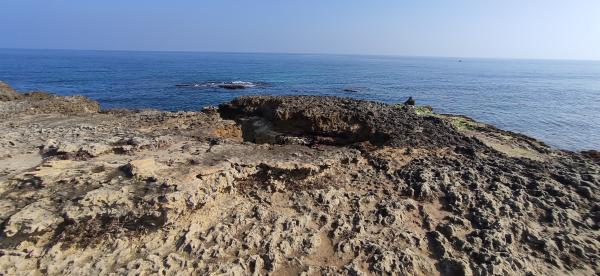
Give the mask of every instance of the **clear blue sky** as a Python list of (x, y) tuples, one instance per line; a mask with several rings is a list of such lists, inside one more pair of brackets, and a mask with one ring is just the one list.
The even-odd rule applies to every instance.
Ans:
[(388, 0), (176, 0), (107, 0), (97, 1), (75, 0), (0, 0), (0, 48), (31, 48), (195, 51), (325, 53), (356, 54), (382, 54), (418, 56), (585, 59), (600, 59), (600, 0)]

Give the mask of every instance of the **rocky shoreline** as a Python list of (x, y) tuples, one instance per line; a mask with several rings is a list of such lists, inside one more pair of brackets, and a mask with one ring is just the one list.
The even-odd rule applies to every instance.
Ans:
[(433, 113), (430, 109), (404, 107), (344, 98), (308, 96), (248, 96), (199, 112), (166, 112), (150, 110), (100, 110), (98, 103), (83, 97), (62, 97), (40, 92), (20, 94), (0, 81), (0, 275), (41, 274), (149, 274), (318, 275), (331, 274), (354, 275), (384, 274), (403, 275), (595, 275), (600, 273), (600, 154), (596, 151), (570, 152), (553, 149), (537, 140), (480, 123), (466, 117)]

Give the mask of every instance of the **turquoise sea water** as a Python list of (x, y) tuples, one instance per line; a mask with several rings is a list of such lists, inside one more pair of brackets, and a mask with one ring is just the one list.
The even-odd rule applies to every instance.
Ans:
[[(402, 102), (410, 95), (420, 104), (432, 105), (437, 112), (463, 114), (499, 127), (533, 136), (553, 146), (569, 150), (600, 149), (600, 61), (505, 60), (457, 58), (422, 58), (402, 57), (281, 54), (193, 53), (48, 50), (20, 50), (2, 49), (0, 53), (0, 79), (21, 91), (44, 90), (63, 95), (81, 94), (98, 100), (104, 108), (155, 108), (165, 110), (198, 110), (203, 106), (219, 104), (240, 95), (257, 94), (295, 95), (299, 94), (332, 95), (393, 103)], [(218, 86), (229, 82), (237, 82), (250, 88), (239, 90), (228, 90)]]

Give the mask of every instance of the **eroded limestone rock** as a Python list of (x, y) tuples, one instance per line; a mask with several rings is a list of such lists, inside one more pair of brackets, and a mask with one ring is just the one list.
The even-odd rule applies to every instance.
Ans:
[[(377, 274), (406, 275), (523, 275), (569, 274), (590, 275), (600, 274), (599, 197), (600, 168), (593, 152), (581, 154), (550, 149), (532, 139), (476, 123), (472, 128), (458, 128), (449, 117), (433, 114), (419, 114), (383, 104), (348, 99), (313, 97), (244, 97), (220, 107), (221, 118), (214, 112), (107, 111), (99, 113), (56, 113), (61, 109), (39, 107), (40, 101), (53, 101), (55, 96), (39, 94), (3, 103), (0, 125), (0, 205), (2, 225), (0, 240), (0, 274), (161, 274), (310, 275), (321, 274), (363, 275)], [(41, 108), (24, 112), (23, 106)]]

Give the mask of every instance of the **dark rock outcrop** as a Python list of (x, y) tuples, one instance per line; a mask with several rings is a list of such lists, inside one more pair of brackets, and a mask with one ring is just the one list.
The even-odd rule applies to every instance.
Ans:
[(368, 141), (375, 145), (385, 145), (399, 147), (423, 147), (434, 148), (449, 145), (458, 146), (470, 143), (470, 139), (460, 134), (444, 121), (434, 117), (419, 116), (407, 110), (402, 110), (386, 104), (347, 98), (311, 96), (247, 96), (236, 98), (230, 103), (220, 105), (219, 110), (223, 117), (233, 119), (245, 118), (254, 116), (262, 118), (271, 124), (275, 131), (291, 135), (326, 137), (330, 138), (335, 144), (349, 144)]

